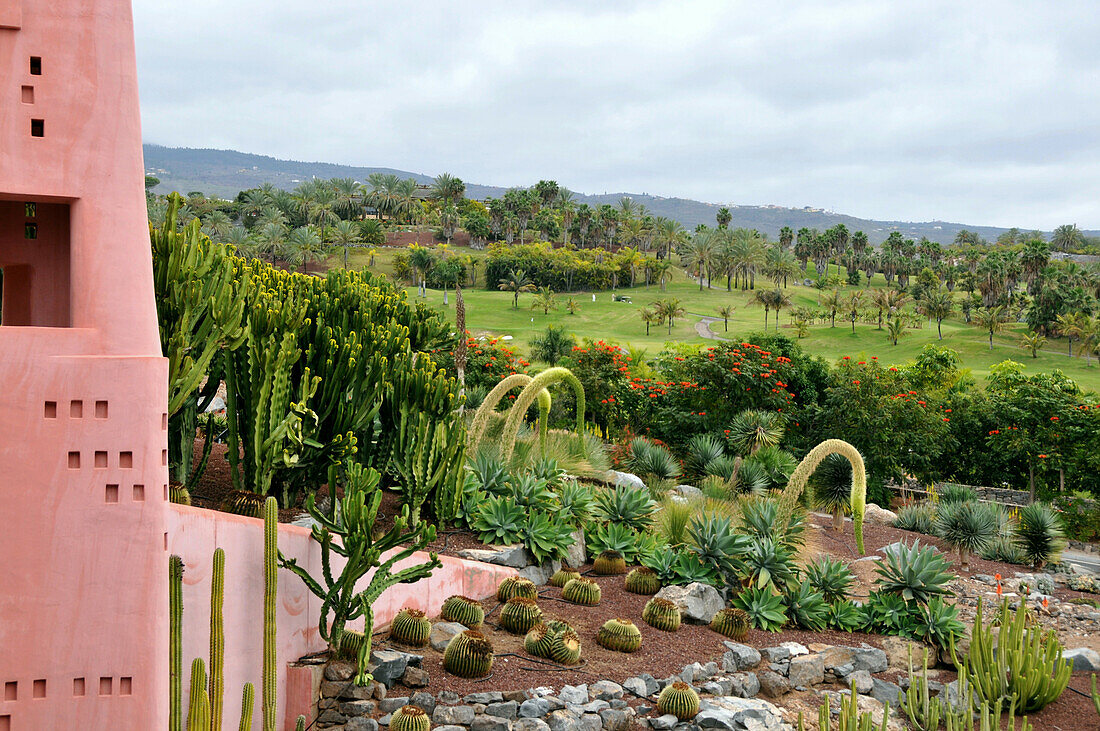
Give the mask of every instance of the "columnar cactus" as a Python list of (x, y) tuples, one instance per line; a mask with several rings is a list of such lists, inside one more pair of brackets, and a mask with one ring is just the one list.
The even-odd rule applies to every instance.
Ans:
[(599, 604), (601, 599), (601, 590), (598, 584), (592, 579), (582, 577), (571, 580), (563, 587), (562, 596), (566, 601), (585, 606), (595, 606)]
[(642, 637), (639, 629), (628, 619), (619, 618), (608, 620), (600, 629), (597, 634), (597, 643), (610, 650), (628, 653), (635, 652), (641, 645)]
[(506, 630), (514, 634), (525, 634), (541, 620), (542, 612), (535, 600), (524, 597), (515, 596), (507, 600), (501, 611), (500, 624)]
[(529, 580), (525, 578), (516, 576), (505, 577), (498, 586), (496, 597), (498, 601), (503, 603), (514, 597), (522, 597), (534, 600), (537, 596), (537, 587)]
[(416, 410), (411, 403), (401, 411), (395, 434), (396, 438), (390, 463), (402, 479), (402, 503), (409, 508), (409, 527), (414, 530), (419, 524), (421, 506), (428, 497), (435, 493), (438, 497), (447, 496), (453, 504), (448, 504), (445, 511), (438, 499), (436, 507), (447, 516), (453, 517), (459, 506), (466, 440), (464, 424), (456, 420), (440, 420), (427, 413)]
[(254, 687), (252, 683), (246, 682), (243, 687), (242, 696), (241, 713), (238, 731), (251, 731), (254, 702)]
[(182, 731), (182, 694), (181, 690), (182, 676), (182, 588), (183, 563), (181, 557), (173, 554), (169, 559), (169, 586), (170, 632), (169, 662), (170, 666), (169, 684), (170, 692), (169, 719), (169, 731)]
[(476, 629), (481, 626), (484, 621), (484, 610), (479, 601), (460, 595), (453, 595), (445, 600), (441, 608), (440, 617), (446, 621), (462, 624), (471, 629)]
[(710, 624), (711, 629), (738, 642), (744, 641), (751, 626), (750, 616), (741, 608), (724, 608), (716, 613)]
[(681, 721), (691, 720), (698, 713), (700, 700), (695, 690), (689, 685), (681, 681), (675, 681), (664, 688), (658, 697), (657, 708), (660, 713), (674, 715)]
[(652, 595), (657, 593), (661, 587), (661, 583), (656, 573), (651, 569), (647, 567), (639, 567), (630, 571), (625, 578), (625, 587), (626, 591), (637, 594), (646, 595)]
[(211, 728), (221, 729), (224, 689), (224, 617), (223, 613), (225, 557), (224, 549), (218, 548), (214, 550), (211, 586), (209, 681), (209, 692)]
[(581, 574), (577, 570), (563, 567), (553, 574), (549, 581), (549, 585), (560, 588), (563, 588), (568, 581), (576, 578), (580, 578)]
[(654, 597), (647, 602), (642, 613), (642, 618), (648, 625), (663, 631), (674, 631), (678, 629), (681, 623), (681, 613), (677, 604), (664, 598)]
[(472, 630), (466, 630), (453, 638), (448, 645), (444, 653), (443, 664), (445, 670), (454, 675), (466, 678), (478, 678), (487, 676), (491, 669), (493, 661), (493, 647), (487, 638), (479, 632)]
[(277, 543), (278, 535), (278, 505), (275, 497), (268, 497), (265, 502), (263, 515), (264, 525), (264, 594), (263, 627), (262, 705), (263, 731), (276, 731), (276, 716), (277, 706), (276, 637), (277, 566), (279, 556)]
[(604, 550), (595, 559), (593, 563), (593, 570), (596, 575), (618, 575), (626, 572), (626, 563), (623, 554), (618, 551), (612, 550)]
[(404, 608), (396, 615), (391, 624), (390, 637), (400, 642), (416, 647), (422, 647), (428, 644), (431, 628), (431, 623), (422, 611), (412, 608)]
[(187, 719), (187, 731), (209, 731), (209, 698), (206, 686), (206, 675), (205, 664), (201, 658), (195, 658), (192, 663), (190, 682), (190, 695)]

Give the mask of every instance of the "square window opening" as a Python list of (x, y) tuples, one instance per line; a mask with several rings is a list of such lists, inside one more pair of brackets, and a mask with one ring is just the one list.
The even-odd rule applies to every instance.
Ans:
[(33, 681), (32, 690), (32, 698), (37, 699), (42, 699), (46, 697), (47, 685), (46, 679), (37, 679)]
[(119, 501), (119, 486), (116, 484), (106, 484), (105, 499), (105, 503), (112, 504), (117, 504)]
[(70, 310), (71, 292), (71, 263), (70, 204), (18, 199), (0, 200), (0, 327), (70, 327), (72, 315)]
[(57, 419), (57, 403), (53, 401), (46, 401), (44, 404), (44, 418), (51, 419)]
[(82, 676), (74, 679), (73, 684), (73, 697), (83, 697), (85, 694), (85, 680)]
[(10, 681), (5, 683), (4, 696), (4, 701), (16, 701), (18, 698), (18, 681)]
[(44, 137), (44, 119), (31, 119), (31, 136), (34, 137), (40, 138)]

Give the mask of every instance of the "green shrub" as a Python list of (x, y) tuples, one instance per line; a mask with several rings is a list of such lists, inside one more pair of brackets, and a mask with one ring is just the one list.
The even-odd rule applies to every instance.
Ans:
[(684, 544), (688, 536), (688, 527), (694, 512), (693, 506), (685, 501), (668, 499), (662, 502), (660, 510), (657, 515), (658, 532), (670, 546), (679, 546)]
[(815, 590), (821, 593), (826, 602), (834, 602), (845, 599), (854, 580), (853, 574), (845, 563), (827, 556), (822, 556), (810, 563), (807, 568), (805, 578), (808, 584)]
[(1034, 503), (1021, 509), (1019, 513), (1019, 522), (1016, 535), (1016, 542), (1031, 565), (1040, 567), (1059, 558), (1065, 546), (1064, 537), (1058, 517), (1050, 506), (1040, 503)]
[(910, 609), (907, 601), (895, 594), (880, 592), (872, 592), (863, 606), (863, 625), (867, 632), (896, 635), (908, 630), (910, 622)]
[(737, 495), (751, 495), (762, 496), (766, 494), (771, 484), (771, 480), (765, 467), (757, 462), (743, 461), (737, 470), (732, 483), (732, 492)]
[(784, 601), (790, 621), (796, 626), (813, 631), (820, 631), (826, 627), (828, 606), (821, 593), (815, 591), (806, 583), (801, 583), (784, 594)]
[(935, 515), (935, 510), (931, 503), (921, 502), (904, 506), (898, 511), (897, 516), (893, 523), (893, 527), (900, 529), (928, 535), (933, 535)]
[(720, 582), (719, 575), (712, 567), (704, 563), (695, 552), (677, 550), (664, 546), (656, 549), (650, 554), (641, 558), (642, 564), (654, 571), (663, 585), (682, 585), (698, 582), (717, 586)]
[(657, 505), (645, 491), (621, 485), (613, 489), (597, 491), (595, 495), (594, 516), (599, 519), (624, 525), (635, 530), (645, 530), (650, 527)]
[(975, 501), (957, 501), (940, 504), (934, 524), (934, 528), (937, 534), (958, 551), (961, 565), (968, 566), (970, 553), (980, 553), (996, 535), (999, 527), (996, 512), (991, 506)]
[(703, 469), (705, 476), (719, 478), (724, 483), (734, 480), (741, 462), (740, 458), (727, 455), (722, 455), (707, 462)]
[(745, 464), (759, 464), (767, 475), (768, 483), (767, 489), (781, 489), (785, 487), (798, 464), (797, 460), (788, 452), (772, 445), (762, 447), (755, 453), (745, 459)]
[(876, 572), (879, 576), (875, 583), (881, 592), (896, 594), (905, 600), (926, 603), (934, 596), (951, 595), (946, 585), (954, 577), (949, 571), (949, 564), (942, 554), (931, 547), (922, 547), (918, 539), (910, 546), (900, 543), (886, 551), (885, 559), (880, 562)]
[(968, 486), (952, 483), (948, 483), (938, 492), (939, 506), (962, 502), (972, 502), (978, 500), (978, 496), (975, 490)]
[(834, 453), (826, 456), (809, 479), (815, 506), (834, 514), (834, 527), (840, 528), (843, 515), (851, 513), (852, 466), (850, 461), (842, 455)]
[(787, 615), (782, 599), (767, 588), (750, 588), (744, 590), (733, 599), (731, 603), (734, 608), (742, 609), (748, 614), (753, 626), (764, 631), (779, 632), (787, 622)]
[(999, 536), (990, 541), (981, 554), (983, 559), (1021, 565), (1027, 564), (1028, 560), (1025, 554), (1014, 538)]

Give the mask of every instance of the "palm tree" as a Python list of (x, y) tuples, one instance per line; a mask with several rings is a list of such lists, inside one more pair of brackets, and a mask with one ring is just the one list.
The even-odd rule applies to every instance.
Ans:
[(771, 290), (762, 290), (756, 290), (750, 300), (750, 304), (763, 307), (765, 312), (765, 331), (767, 331), (768, 326), (769, 314), (772, 307), (772, 294)]
[(1072, 357), (1072, 346), (1074, 339), (1080, 336), (1083, 332), (1084, 318), (1080, 313), (1067, 313), (1056, 316), (1056, 322), (1059, 332), (1067, 338), (1069, 356)]
[(431, 189), (431, 196), (435, 199), (442, 201), (445, 205), (449, 204), (453, 205), (459, 200), (463, 198), (466, 188), (465, 183), (459, 178), (448, 173), (442, 173), (434, 179)]
[(660, 291), (666, 291), (666, 284), (673, 278), (672, 264), (667, 259), (658, 259), (652, 266), (652, 271), (658, 282)]
[(642, 308), (639, 312), (640, 317), (646, 325), (646, 335), (649, 336), (651, 324), (660, 324), (663, 320), (663, 316), (659, 311), (646, 308)]
[(317, 231), (311, 226), (298, 227), (287, 236), (287, 247), (291, 253), (291, 261), (304, 267), (305, 273), (309, 273), (309, 263), (324, 261), (328, 255), (328, 250)]
[(988, 331), (989, 345), (989, 349), (993, 350), (993, 337), (995, 333), (1000, 331), (1006, 319), (1006, 309), (1004, 305), (1000, 305), (992, 307), (983, 307), (978, 309), (975, 314), (974, 318), (978, 325)]
[[(701, 231), (694, 236), (686, 249), (681, 256), (681, 262), (698, 277), (700, 291), (702, 291), (704, 275), (709, 273), (717, 251), (714, 237), (710, 231)], [(708, 283), (709, 287), (709, 276), (707, 276)]]
[(818, 302), (830, 312), (831, 326), (835, 328), (835, 319), (837, 312), (842, 306), (843, 302), (838, 290), (833, 290), (830, 294), (821, 296), (823, 297)]
[(272, 266), (274, 266), (276, 260), (276, 256), (284, 253), (284, 249), (286, 242), (287, 231), (286, 226), (281, 223), (273, 221), (264, 224), (259, 230), (258, 237), (258, 247), (261, 252), (270, 253)]
[(898, 340), (902, 337), (908, 334), (904, 324), (900, 317), (896, 317), (888, 322), (888, 337), (894, 346), (898, 345)]
[(546, 316), (551, 309), (556, 309), (557, 305), (557, 296), (549, 286), (538, 287), (537, 293), (531, 304), (531, 309), (541, 309)]
[(569, 315), (575, 315), (580, 309), (580, 305), (578, 301), (574, 298), (570, 297), (566, 302), (565, 307)]
[(224, 238), (233, 227), (232, 222), (227, 214), (220, 210), (212, 210), (203, 220), (203, 231), (214, 241), (218, 243), (224, 243)]
[(356, 245), (360, 240), (359, 231), (359, 227), (354, 221), (340, 220), (334, 228), (333, 243), (343, 249), (343, 254), (344, 268), (346, 269), (348, 265), (348, 249)]
[(420, 246), (414, 243), (409, 246), (410, 252), (409, 263), (413, 270), (419, 296), (426, 297), (426, 278), (429, 272), (435, 263), (435, 258), (432, 253), (428, 248)]
[(883, 330), (884, 314), (892, 314), (902, 307), (906, 299), (904, 293), (888, 287), (886, 288), (877, 289), (871, 294), (872, 302), (878, 311), (878, 329)]
[(845, 303), (845, 310), (847, 317), (851, 322), (852, 329), (852, 333), (855, 334), (855, 325), (859, 315), (860, 308), (862, 304), (864, 293), (861, 289), (851, 293)]
[(724, 331), (728, 331), (728, 320), (733, 314), (735, 309), (733, 305), (723, 305), (725, 306), (720, 306), (716, 309), (718, 316), (722, 318), (724, 323)]
[(720, 229), (727, 229), (732, 219), (731, 213), (728, 207), (720, 207), (716, 215), (716, 220), (717, 224)]
[(655, 222), (657, 232), (658, 254), (658, 258), (666, 258), (669, 256), (674, 245), (682, 239), (684, 232), (682, 225), (677, 221), (660, 217)]
[(937, 326), (938, 339), (942, 341), (942, 332), (941, 325), (943, 320), (950, 316), (954, 309), (956, 304), (952, 294), (944, 290), (940, 290), (927, 296), (920, 306), (920, 310), (926, 317), (936, 320)]
[(1090, 359), (1090, 354), (1097, 354), (1100, 347), (1100, 317), (1086, 318), (1080, 333), (1081, 345), (1080, 350), (1083, 351), (1086, 357), (1086, 367), (1091, 366)]
[(659, 322), (663, 321), (667, 322), (668, 334), (670, 335), (675, 318), (685, 315), (685, 310), (680, 304), (680, 300), (676, 298), (671, 298), (666, 300), (659, 300), (654, 303), (655, 310), (660, 316)]
[(507, 275), (499, 280), (498, 289), (502, 291), (508, 291), (513, 292), (513, 308), (518, 310), (518, 297), (521, 292), (530, 292), (535, 290), (535, 286), (531, 280), (527, 277), (526, 272), (522, 269), (516, 270), (512, 268)]
[(1032, 357), (1037, 359), (1038, 351), (1044, 347), (1047, 343), (1046, 337), (1036, 332), (1028, 332), (1022, 336), (1020, 344), (1021, 348), (1030, 350)]
[(1056, 249), (1063, 251), (1068, 251), (1079, 248), (1084, 242), (1084, 238), (1076, 224), (1066, 224), (1057, 227), (1053, 233), (1051, 240), (1051, 245)]

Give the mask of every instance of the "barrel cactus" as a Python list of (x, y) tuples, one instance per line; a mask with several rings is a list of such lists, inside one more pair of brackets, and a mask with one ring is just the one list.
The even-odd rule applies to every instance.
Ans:
[(608, 620), (600, 629), (597, 634), (597, 643), (606, 648), (615, 651), (630, 653), (634, 652), (640, 647), (642, 640), (641, 631), (629, 620), (621, 618)]
[(344, 659), (350, 659), (354, 660), (358, 655), (359, 651), (366, 639), (364, 633), (348, 629), (344, 629), (340, 635), (338, 642), (338, 648), (337, 655)]
[(689, 685), (681, 681), (675, 681), (664, 688), (657, 699), (657, 708), (660, 713), (674, 715), (683, 722), (691, 719), (698, 713), (700, 700), (695, 690)]
[(681, 613), (677, 604), (666, 599), (655, 597), (647, 602), (643, 610), (642, 617), (645, 622), (654, 628), (665, 631), (674, 631), (678, 629), (681, 623)]
[(524, 643), (525, 650), (535, 656), (553, 660), (566, 665), (573, 664), (579, 660), (581, 652), (581, 645), (580, 638), (569, 624), (556, 620), (537, 623), (527, 634)]
[(595, 559), (593, 563), (593, 570), (596, 575), (618, 575), (626, 572), (626, 562), (623, 554), (618, 551), (612, 550), (604, 550)]
[(563, 568), (559, 570), (550, 578), (549, 583), (552, 586), (560, 588), (564, 587), (566, 583), (573, 579), (580, 578), (580, 574), (577, 570), (568, 568)]
[(489, 640), (476, 630), (466, 630), (453, 638), (448, 645), (444, 653), (443, 664), (445, 670), (454, 675), (465, 678), (478, 678), (488, 676), (493, 663), (493, 647)]
[(474, 629), (480, 627), (484, 621), (484, 610), (478, 601), (462, 595), (452, 595), (445, 600), (441, 608), (440, 617), (446, 621), (458, 623)]
[(498, 601), (503, 603), (514, 597), (522, 597), (534, 600), (537, 596), (537, 588), (531, 581), (522, 577), (515, 576), (505, 578), (498, 586), (496, 597)]
[(594, 580), (581, 577), (568, 582), (563, 589), (562, 594), (563, 599), (576, 604), (587, 606), (595, 606), (600, 603), (601, 595), (601, 591), (599, 586)]
[(526, 652), (537, 657), (549, 658), (550, 654), (550, 648), (553, 638), (551, 631), (545, 623), (540, 622), (533, 627), (526, 635), (524, 641), (524, 648)]
[(747, 635), (751, 625), (750, 616), (741, 608), (725, 608), (716, 613), (710, 624), (711, 629), (738, 642), (743, 641)]
[(639, 567), (630, 571), (625, 578), (625, 587), (626, 591), (637, 594), (646, 595), (652, 595), (657, 593), (661, 589), (661, 584), (656, 572), (647, 567)]
[(428, 644), (431, 628), (431, 623), (422, 611), (412, 608), (404, 608), (396, 615), (391, 624), (390, 631), (390, 638), (399, 642), (416, 647), (422, 647)]
[(392, 714), (390, 722), (390, 731), (429, 731), (430, 727), (430, 720), (425, 711), (418, 707), (410, 705), (405, 705)]
[(503, 606), (500, 617), (500, 625), (508, 631), (514, 634), (525, 634), (535, 626), (542, 619), (542, 611), (534, 600), (524, 597), (511, 597)]

